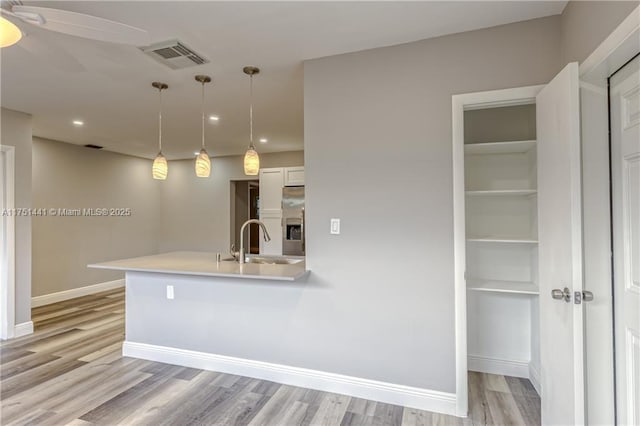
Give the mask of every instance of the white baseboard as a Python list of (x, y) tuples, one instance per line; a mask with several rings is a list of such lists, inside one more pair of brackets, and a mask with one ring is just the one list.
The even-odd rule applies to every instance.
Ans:
[(122, 287), (126, 284), (124, 279), (120, 279), (118, 280), (110, 281), (68, 290), (49, 294), (40, 296), (32, 297), (31, 304), (32, 308), (59, 302), (100, 292)]
[(14, 334), (13, 338), (16, 338), (31, 334), (34, 332), (34, 326), (32, 321), (27, 321), (29, 322), (25, 322), (15, 325), (14, 328)]
[(529, 379), (539, 396), (541, 396), (540, 371), (531, 363), (529, 365)]
[(468, 357), (468, 369), (471, 371), (494, 374), (504, 375), (513, 377), (530, 378), (530, 373), (529, 362), (525, 361), (514, 361), (470, 355)]
[(452, 415), (456, 412), (456, 394), (394, 384), (321, 371), (207, 353), (154, 345), (125, 341), (123, 345), (123, 356), (138, 358), (177, 365), (250, 377), (295, 386), (336, 393), (424, 410)]

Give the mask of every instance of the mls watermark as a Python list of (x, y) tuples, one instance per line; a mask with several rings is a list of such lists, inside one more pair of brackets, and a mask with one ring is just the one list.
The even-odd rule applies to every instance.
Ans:
[(127, 217), (132, 215), (132, 208), (105, 208), (101, 207), (99, 208), (25, 208), (3, 209), (1, 212), (1, 216), (6, 217)]

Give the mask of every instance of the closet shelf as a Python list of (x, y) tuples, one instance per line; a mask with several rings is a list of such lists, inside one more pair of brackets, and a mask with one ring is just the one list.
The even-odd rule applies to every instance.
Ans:
[(467, 282), (467, 289), (475, 291), (501, 293), (521, 294), (528, 295), (538, 295), (539, 291), (538, 287), (535, 283), (531, 282), (508, 281), (494, 280), (468, 279)]
[(481, 143), (465, 144), (464, 146), (465, 154), (470, 155), (495, 154), (525, 153), (535, 148), (536, 144), (536, 140), (526, 140), (524, 141), (511, 141), (499, 142)]
[(510, 243), (519, 244), (536, 244), (539, 242), (533, 239), (519, 238), (512, 238), (506, 237), (508, 238), (498, 237), (470, 237), (466, 239), (469, 242), (494, 243), (507, 243), (512, 244)]
[(537, 190), (528, 189), (530, 190), (481, 190), (465, 191), (467, 196), (531, 196), (537, 194)]

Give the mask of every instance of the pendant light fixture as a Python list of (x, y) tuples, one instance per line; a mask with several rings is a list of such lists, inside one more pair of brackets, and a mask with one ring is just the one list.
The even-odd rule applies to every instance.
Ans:
[(254, 176), (259, 174), (260, 164), (258, 153), (257, 153), (253, 144), (253, 75), (257, 74), (260, 72), (259, 68), (252, 66), (243, 67), (243, 72), (250, 76), (250, 107), (249, 111), (250, 121), (250, 143), (244, 157), (244, 169), (245, 175)]
[(202, 147), (196, 158), (195, 165), (196, 177), (209, 177), (211, 169), (211, 163), (210, 158), (205, 148), (205, 123), (204, 100), (205, 84), (211, 82), (211, 77), (204, 75), (196, 75), (194, 79), (202, 84), (202, 97), (201, 101), (202, 125)]
[(152, 85), (154, 88), (158, 89), (159, 95), (159, 118), (158, 122), (159, 128), (158, 134), (159, 140), (159, 152), (155, 159), (153, 163), (152, 170), (152, 175), (154, 179), (161, 180), (166, 180), (168, 173), (168, 166), (166, 158), (162, 155), (162, 91), (168, 88), (167, 84), (159, 82), (153, 82)]

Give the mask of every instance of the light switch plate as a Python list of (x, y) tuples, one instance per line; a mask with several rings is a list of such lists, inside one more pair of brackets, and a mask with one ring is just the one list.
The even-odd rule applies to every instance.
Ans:
[(340, 219), (338, 218), (332, 218), (330, 221), (330, 233), (336, 235), (340, 234)]
[(173, 285), (167, 285), (166, 288), (166, 295), (167, 299), (174, 299), (174, 289)]

